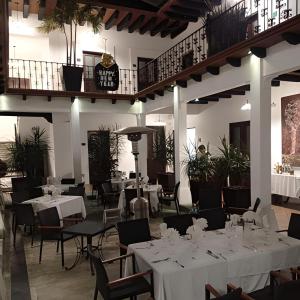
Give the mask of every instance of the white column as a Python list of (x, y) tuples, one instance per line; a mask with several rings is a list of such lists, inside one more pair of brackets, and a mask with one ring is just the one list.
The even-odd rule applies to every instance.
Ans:
[(72, 147), (73, 163), (73, 169), (75, 180), (78, 183), (82, 181), (81, 155), (81, 142), (80, 121), (80, 103), (78, 98), (76, 98), (73, 103), (71, 107), (71, 117), (70, 121), (71, 133), (71, 143)]
[[(142, 138), (139, 142), (139, 171), (141, 172), (141, 176), (143, 177), (147, 176), (147, 135), (143, 134), (142, 137)], [(142, 126), (142, 127), (146, 126), (146, 116), (144, 113), (140, 113), (136, 115), (137, 121), (137, 126)]]
[(192, 203), (190, 190), (189, 185), (188, 178), (183, 167), (182, 162), (186, 158), (185, 147), (187, 143), (187, 105), (185, 102), (181, 102), (181, 89), (179, 86), (175, 86), (174, 89), (173, 99), (174, 109), (174, 129), (175, 151), (175, 178), (176, 182), (180, 181), (179, 201), (181, 205), (191, 205)]
[(256, 57), (257, 56), (251, 55), (251, 89), (249, 102), (251, 103), (250, 132), (250, 145), (251, 167), (251, 201), (253, 205), (258, 196), (262, 202), (261, 207), (268, 206), (271, 204), (271, 79), (263, 77), (263, 60)]

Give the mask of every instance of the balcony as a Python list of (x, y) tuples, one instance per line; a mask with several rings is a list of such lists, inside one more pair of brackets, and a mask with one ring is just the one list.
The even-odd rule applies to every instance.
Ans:
[(300, 1), (276, 0), (265, 1), (253, 0), (243, 0), (221, 13), (212, 13), (206, 24), (178, 43), (161, 55), (138, 70), (119, 69), (119, 90), (112, 92), (101, 92), (95, 88), (94, 79), (94, 66), (81, 66), (84, 68), (81, 92), (68, 92), (64, 90), (60, 75), (62, 64), (55, 62), (10, 59), (7, 92), (11, 94), (28, 95), (46, 96), (50, 97), (82, 97), (91, 98), (92, 102), (96, 99), (112, 99), (114, 104), (117, 100), (128, 100), (133, 104), (136, 98), (146, 103), (147, 98), (154, 100), (156, 94), (162, 96), (165, 88), (175, 83), (183, 87), (187, 87), (187, 80), (192, 79), (200, 82), (204, 73), (219, 75), (221, 65), (229, 64), (235, 67), (240, 67), (242, 58), (248, 55), (249, 51), (262, 58), (266, 56), (266, 48), (285, 40), (292, 44), (300, 43), (300, 26), (299, 5)]

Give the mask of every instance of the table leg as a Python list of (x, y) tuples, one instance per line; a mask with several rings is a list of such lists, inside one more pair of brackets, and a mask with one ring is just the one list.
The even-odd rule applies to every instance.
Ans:
[[(92, 238), (91, 236), (87, 236), (87, 249), (92, 249)], [(94, 271), (91, 257), (89, 257), (88, 251), (87, 253), (87, 257), (89, 258), (90, 264), (91, 275), (93, 276), (95, 275)]]

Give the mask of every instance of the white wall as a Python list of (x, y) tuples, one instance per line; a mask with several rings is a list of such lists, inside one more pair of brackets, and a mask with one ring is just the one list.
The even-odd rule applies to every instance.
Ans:
[(17, 125), (17, 117), (11, 116), (0, 116), (0, 142), (14, 141), (15, 139), (15, 134), (14, 125)]

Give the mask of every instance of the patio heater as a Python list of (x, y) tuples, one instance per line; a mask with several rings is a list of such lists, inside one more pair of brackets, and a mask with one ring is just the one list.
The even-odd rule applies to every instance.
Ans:
[(141, 140), (142, 134), (153, 133), (155, 130), (145, 127), (140, 127), (129, 127), (118, 130), (113, 133), (121, 135), (127, 135), (128, 140), (132, 142), (132, 154), (134, 155), (135, 163), (136, 182), (137, 194), (137, 198), (132, 199), (130, 204), (132, 209), (134, 213), (135, 219), (142, 218), (149, 218), (149, 204), (147, 199), (141, 197), (140, 192), (140, 181), (139, 176), (138, 157), (139, 153), (138, 146), (138, 141)]

